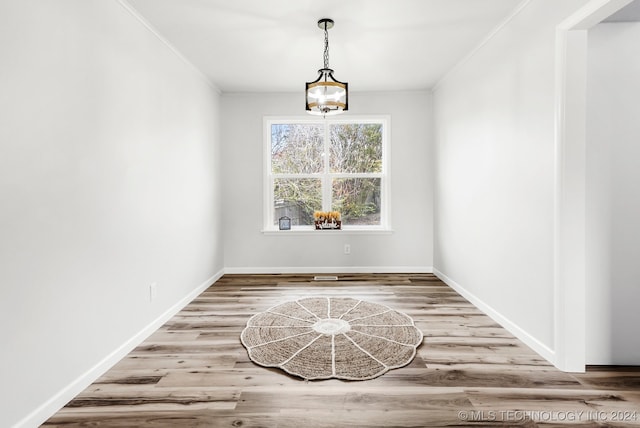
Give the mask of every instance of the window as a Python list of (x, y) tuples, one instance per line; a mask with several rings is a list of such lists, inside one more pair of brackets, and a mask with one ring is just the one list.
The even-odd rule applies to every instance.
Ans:
[(310, 229), (313, 225), (313, 211), (340, 211), (344, 229), (386, 229), (388, 225), (388, 168), (387, 163), (388, 117), (362, 119), (285, 119), (265, 118), (265, 157), (266, 161), (265, 194), (265, 230), (277, 230), (279, 217), (286, 216), (291, 219), (292, 229)]

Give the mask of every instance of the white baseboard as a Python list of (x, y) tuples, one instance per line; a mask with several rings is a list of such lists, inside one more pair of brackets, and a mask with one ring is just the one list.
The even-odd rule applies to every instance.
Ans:
[(338, 267), (243, 267), (228, 267), (224, 269), (224, 274), (279, 274), (277, 273), (292, 274), (337, 273), (433, 273), (433, 268), (429, 266), (392, 266), (388, 267), (380, 266), (340, 266)]
[(90, 385), (164, 324), (177, 313), (223, 275), (223, 271), (221, 270), (205, 281), (153, 321), (86, 372), (68, 385), (16, 424), (13, 428), (29, 428), (39, 426), (63, 407), (67, 403)]
[(556, 365), (556, 352), (532, 336), (516, 324), (498, 312), (489, 305), (459, 284), (440, 271), (435, 267), (433, 271), (435, 275), (479, 309), (528, 346), (552, 364)]

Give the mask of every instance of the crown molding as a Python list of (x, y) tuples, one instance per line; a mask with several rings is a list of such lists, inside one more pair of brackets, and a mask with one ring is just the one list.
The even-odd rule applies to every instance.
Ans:
[(222, 94), (218, 86), (211, 81), (204, 73), (189, 60), (174, 46), (165, 38), (159, 32), (149, 21), (145, 18), (126, 0), (114, 0), (119, 4), (136, 19), (152, 34), (185, 64), (190, 68), (209, 86), (218, 94)]

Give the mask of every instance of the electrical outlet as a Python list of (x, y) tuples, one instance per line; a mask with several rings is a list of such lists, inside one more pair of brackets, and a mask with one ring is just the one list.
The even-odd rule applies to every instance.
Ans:
[(157, 295), (157, 284), (158, 283), (154, 282), (150, 284), (149, 289), (149, 296), (150, 302), (152, 302), (156, 299)]
[(344, 247), (344, 254), (348, 255), (351, 254), (351, 249), (350, 244), (345, 244)]

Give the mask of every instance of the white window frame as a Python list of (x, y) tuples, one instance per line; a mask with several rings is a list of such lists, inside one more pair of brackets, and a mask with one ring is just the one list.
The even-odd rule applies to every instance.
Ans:
[[(389, 115), (368, 115), (366, 116), (344, 116), (328, 118), (311, 118), (307, 116), (264, 116), (263, 121), (264, 136), (263, 143), (264, 152), (263, 161), (263, 189), (264, 197), (263, 208), (263, 232), (270, 232), (274, 231), (287, 233), (296, 232), (307, 232), (315, 229), (312, 225), (292, 225), (291, 230), (279, 231), (277, 223), (274, 225), (273, 210), (274, 202), (273, 198), (274, 178), (271, 169), (271, 125), (276, 124), (324, 124), (324, 152), (329, 153), (329, 124), (369, 123), (382, 124), (382, 171), (378, 173), (329, 173), (329, 162), (325, 161), (323, 173), (299, 174), (277, 174), (277, 178), (321, 178), (323, 182), (322, 208), (325, 212), (330, 210), (332, 194), (331, 179), (336, 178), (381, 178), (381, 198), (380, 225), (343, 225), (342, 230), (347, 231), (391, 231), (390, 210), (390, 176), (389, 172), (390, 160), (390, 131), (391, 121)], [(341, 232), (330, 232), (324, 231), (324, 234)]]

